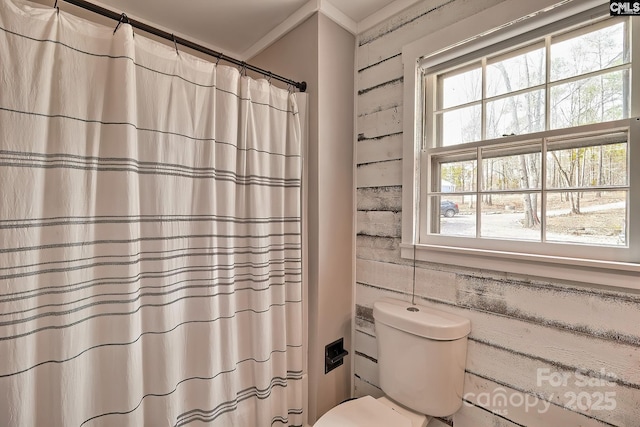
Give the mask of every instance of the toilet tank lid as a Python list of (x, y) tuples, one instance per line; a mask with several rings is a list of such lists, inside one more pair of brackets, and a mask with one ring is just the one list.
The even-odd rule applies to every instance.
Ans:
[(418, 305), (413, 305), (407, 302), (388, 298), (384, 298), (374, 303), (373, 316), (375, 321), (406, 332), (423, 337), (435, 340), (453, 340), (465, 337), (470, 331), (470, 320), (447, 312), (432, 308)]

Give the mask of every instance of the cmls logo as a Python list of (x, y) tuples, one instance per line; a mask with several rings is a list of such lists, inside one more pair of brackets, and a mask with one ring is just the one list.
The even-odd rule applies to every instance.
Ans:
[(610, 0), (610, 16), (621, 16), (640, 15), (640, 1), (618, 1)]

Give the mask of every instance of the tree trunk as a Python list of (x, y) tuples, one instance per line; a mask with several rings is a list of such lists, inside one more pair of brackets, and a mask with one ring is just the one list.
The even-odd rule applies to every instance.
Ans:
[[(524, 222), (523, 226), (527, 228), (532, 228), (539, 224), (540, 222), (536, 211), (534, 210), (530, 193), (523, 194), (523, 199), (525, 211), (525, 215)], [(521, 182), (521, 188), (525, 189), (529, 187), (529, 176), (527, 168), (526, 159), (525, 155), (519, 155), (520, 162)]]
[[(561, 164), (555, 152), (552, 151), (551, 153), (558, 167), (560, 173), (564, 178), (567, 186), (571, 187), (571, 179), (566, 170), (563, 169)], [(580, 214), (579, 204), (576, 204), (575, 198), (573, 192), (567, 192), (567, 195), (571, 203), (571, 213), (576, 214)]]
[[(540, 223), (537, 212), (533, 210), (533, 207), (530, 194), (526, 193), (523, 197), (525, 212), (524, 227), (529, 228), (534, 227)], [(526, 162), (526, 155), (520, 155), (519, 158), (521, 178), (521, 189), (529, 189), (529, 180)], [(521, 129), (517, 115), (517, 110), (513, 97), (508, 98), (510, 103), (512, 116), (515, 128), (515, 134), (520, 134)], [(503, 64), (500, 64), (499, 68), (504, 79), (507, 92), (511, 92), (512, 90), (509, 77)], [(528, 110), (531, 115), (530, 105), (528, 105), (529, 110)]]

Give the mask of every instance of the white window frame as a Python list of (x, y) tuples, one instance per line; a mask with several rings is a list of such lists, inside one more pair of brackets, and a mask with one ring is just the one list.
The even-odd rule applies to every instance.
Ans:
[[(423, 195), (430, 166), (421, 154), (423, 141), (424, 120), (423, 71), (495, 44), (517, 38), (529, 32), (564, 19), (569, 19), (596, 7), (610, 4), (602, 0), (536, 0), (524, 2), (520, 0), (505, 0), (499, 4), (403, 47), (404, 83), (403, 169), (402, 235), (401, 257), (421, 260), (465, 267), (498, 271), (519, 275), (542, 277), (623, 288), (640, 289), (640, 258), (636, 258), (638, 245), (633, 248), (636, 252), (630, 262), (607, 261), (542, 253), (530, 254), (508, 250), (510, 245), (467, 244), (476, 239), (462, 238), (467, 243), (460, 243), (460, 238), (441, 236), (426, 243), (420, 243), (420, 218), (427, 211)], [(640, 242), (640, 194), (629, 198), (628, 210), (635, 216), (628, 225), (629, 242)], [(640, 134), (640, 97), (632, 96), (630, 109), (633, 119), (627, 120), (634, 134)], [(630, 184), (636, 195), (639, 191), (640, 167), (630, 167)], [(632, 73), (632, 93), (637, 93), (640, 86), (640, 73)], [(633, 61), (640, 61), (640, 43), (631, 42)], [(627, 156), (632, 160), (640, 158), (630, 143)], [(635, 28), (640, 27), (640, 17), (633, 17)]]

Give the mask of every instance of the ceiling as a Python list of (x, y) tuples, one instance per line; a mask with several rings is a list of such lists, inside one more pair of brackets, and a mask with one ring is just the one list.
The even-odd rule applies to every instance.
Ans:
[(112, 10), (125, 13), (130, 17), (146, 23), (239, 59), (248, 60), (314, 13), (320, 11), (354, 34), (371, 27), (416, 2), (418, 0), (191, 0), (187, 1), (165, 0), (89, 0)]

